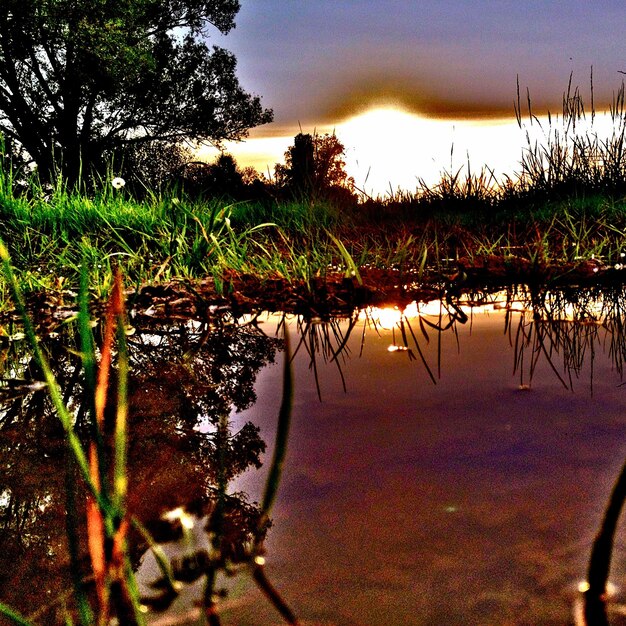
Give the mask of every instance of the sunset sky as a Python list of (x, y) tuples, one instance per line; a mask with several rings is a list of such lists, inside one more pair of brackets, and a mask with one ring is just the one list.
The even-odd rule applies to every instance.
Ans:
[(493, 153), (489, 166), (506, 168), (521, 150), (523, 135), (513, 122), (517, 75), (524, 99), (528, 87), (536, 112), (549, 108), (558, 113), (570, 73), (589, 103), (590, 73), (592, 65), (596, 109), (608, 104), (621, 83), (626, 65), (626, 7), (618, 1), (571, 2), (553, 1), (386, 0), (243, 0), (235, 30), (225, 37), (213, 36), (211, 42), (225, 47), (237, 55), (240, 81), (246, 89), (261, 96), (265, 106), (274, 109), (275, 123), (254, 130), (245, 144), (228, 147), (242, 165), (253, 164), (263, 171), (281, 158), (300, 126), (304, 132), (335, 130), (347, 149), (348, 164), (357, 179), (369, 171), (369, 184), (375, 188), (409, 186), (417, 177), (449, 167), (452, 145), (457, 159), (466, 161), (468, 151), (475, 169)]

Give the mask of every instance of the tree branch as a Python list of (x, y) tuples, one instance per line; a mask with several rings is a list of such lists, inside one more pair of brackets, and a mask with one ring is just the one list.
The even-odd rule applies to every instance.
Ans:
[(40, 86), (47, 97), (51, 105), (57, 114), (61, 115), (63, 110), (60, 105), (58, 95), (54, 94), (50, 88), (49, 82), (43, 75), (39, 66), (36, 54), (32, 48), (29, 48), (29, 55), (33, 64), (33, 65), (28, 64), (27, 67), (29, 67), (31, 71), (36, 78)]

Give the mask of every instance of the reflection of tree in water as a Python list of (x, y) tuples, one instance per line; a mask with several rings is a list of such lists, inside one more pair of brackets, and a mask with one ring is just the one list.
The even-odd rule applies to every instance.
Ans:
[[(29, 393), (28, 384), (43, 378), (31, 358), (11, 344), (3, 353), (3, 385), (0, 392), (2, 407), (0, 411), (0, 596), (4, 602), (20, 604), (31, 610), (58, 595), (64, 588), (63, 584), (56, 576), (46, 573), (53, 566), (64, 570), (67, 565), (64, 531), (65, 505), (63, 497), (65, 452), (64, 434), (59, 421), (53, 414), (45, 390)], [(67, 385), (73, 374), (71, 362), (57, 340), (51, 340), (51, 346), (59, 355), (63, 365), (60, 369), (60, 379)], [(30, 598), (38, 596), (38, 604), (30, 604)], [(25, 604), (19, 603), (22, 598), (26, 600)]]
[[(255, 403), (254, 382), (260, 368), (273, 360), (281, 342), (263, 335), (255, 326), (238, 327), (234, 325), (203, 326), (187, 324), (173, 328), (155, 327), (129, 337), (132, 376), (129, 393), (129, 509), (157, 533), (164, 533), (158, 519), (165, 510), (184, 505), (206, 514), (214, 501), (218, 480), (227, 482), (250, 466), (258, 467), (265, 447), (256, 427), (249, 422), (234, 434), (227, 427), (227, 417), (233, 409), (241, 410)], [(44, 390), (31, 391), (29, 384), (42, 378), (30, 358), (14, 349), (4, 362), (3, 379), (11, 379), (0, 390), (0, 600), (28, 614), (52, 602), (70, 588), (65, 516), (71, 508), (66, 500), (66, 453), (64, 433)], [(53, 338), (45, 345), (66, 400), (77, 416), (76, 429), (86, 435), (85, 411), (81, 399), (81, 371), (78, 357), (62, 345), (67, 339)], [(257, 507), (248, 504), (242, 494), (232, 494), (223, 506), (228, 515), (224, 525), (225, 552), (234, 560), (257, 524)], [(77, 517), (82, 518), (84, 493), (78, 487)], [(81, 483), (73, 473), (68, 482), (74, 486)], [(79, 519), (79, 537), (84, 538)], [(53, 620), (50, 614), (41, 621)], [(84, 573), (90, 568), (85, 560)]]
[(232, 407), (242, 411), (254, 404), (256, 400), (254, 385), (258, 371), (266, 364), (274, 361), (276, 351), (283, 343), (279, 340), (269, 338), (254, 325), (238, 326), (234, 324), (204, 325), (189, 323), (173, 328), (160, 329), (159, 325), (151, 329), (144, 329), (143, 333), (129, 338), (131, 349), (131, 371), (142, 371), (144, 375), (151, 371), (154, 378), (163, 375), (162, 361), (189, 370), (194, 374), (191, 384), (184, 383), (186, 391), (195, 404), (195, 416), (199, 421), (224, 412), (230, 413)]

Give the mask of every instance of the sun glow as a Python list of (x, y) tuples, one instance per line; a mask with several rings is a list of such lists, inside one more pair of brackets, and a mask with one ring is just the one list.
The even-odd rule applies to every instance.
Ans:
[[(358, 188), (374, 196), (383, 196), (399, 189), (414, 192), (421, 180), (431, 187), (438, 183), (444, 170), (454, 172), (466, 166), (469, 158), (472, 171), (477, 172), (485, 165), (500, 173), (512, 174), (520, 160), (522, 146), (525, 138), (514, 119), (473, 121), (463, 120), (442, 120), (420, 116), (394, 106), (387, 105), (373, 108), (336, 124), (291, 129), (290, 134), (281, 134), (289, 130), (281, 127), (280, 135), (271, 136), (271, 127), (261, 127), (252, 130), (249, 138), (243, 142), (227, 142), (224, 148), (236, 158), (240, 166), (252, 166), (262, 173), (272, 175), (275, 164), (284, 162), (284, 154), (298, 132), (335, 133), (346, 149), (346, 170), (353, 177)], [(215, 149), (201, 150), (201, 158), (212, 159), (218, 153)]]
[(472, 171), (477, 172), (485, 165), (500, 173), (512, 174), (520, 159), (523, 134), (513, 119), (472, 121), (462, 120), (444, 120), (422, 117), (395, 107), (384, 107), (370, 110), (337, 125), (336, 133), (346, 147), (347, 157), (347, 169), (355, 179), (357, 186), (375, 195), (400, 190), (415, 191), (421, 180), (430, 187), (440, 182), (443, 171), (454, 172), (467, 166), (468, 158)]
[[(252, 129), (249, 138), (242, 142), (226, 142), (225, 149), (234, 156), (241, 167), (252, 166), (262, 173), (271, 177), (276, 163), (284, 163), (285, 152), (293, 143), (293, 137), (300, 132), (322, 134), (335, 132), (346, 151), (346, 169), (358, 188), (375, 197), (384, 196), (399, 190), (415, 192), (422, 180), (428, 187), (435, 187), (440, 181), (444, 172), (466, 176), (468, 162), (472, 174), (477, 174), (485, 167), (492, 170), (498, 182), (503, 182), (506, 176), (514, 180), (518, 174), (524, 150), (528, 150), (528, 141), (544, 144), (549, 128), (548, 119), (541, 117), (529, 125), (527, 120), (519, 127), (514, 117), (499, 119), (467, 120), (436, 119), (411, 113), (396, 106), (386, 105), (373, 108), (333, 125), (325, 124), (275, 128), (270, 126)], [(594, 130), (601, 137), (609, 137), (611, 128), (611, 118), (605, 114), (596, 116)], [(216, 149), (202, 150), (198, 157), (212, 160), (218, 153)]]

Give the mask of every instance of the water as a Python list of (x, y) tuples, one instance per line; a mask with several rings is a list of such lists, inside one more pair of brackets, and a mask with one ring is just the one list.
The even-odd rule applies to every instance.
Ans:
[[(578, 583), (584, 579), (591, 543), (607, 499), (626, 454), (626, 398), (618, 371), (597, 345), (592, 379), (590, 351), (570, 390), (565, 388), (544, 357), (536, 366), (530, 390), (513, 372), (514, 352), (504, 331), (503, 312), (477, 313), (471, 322), (441, 336), (441, 376), (435, 386), (420, 362), (409, 360), (404, 352), (388, 352), (392, 332), (368, 333), (363, 357), (350, 359), (342, 366), (348, 391), (343, 394), (332, 364), (319, 369), (323, 402), (318, 401), (305, 358), (297, 362), (297, 393), (288, 459), (273, 528), (268, 541), (268, 570), (300, 616), (319, 624), (565, 624), (571, 621)], [(260, 405), (240, 417), (258, 417), (263, 439), (272, 440), (272, 390), (279, 386), (279, 367), (264, 371), (259, 380)], [(234, 614), (234, 623), (272, 624), (271, 610), (263, 613), (255, 601)], [(249, 492), (258, 494), (259, 474), (241, 481)], [(438, 348), (433, 337), (424, 354), (436, 366)], [(623, 562), (617, 557), (612, 576), (618, 582), (623, 574)], [(358, 355), (361, 337), (356, 333), (347, 345)], [(561, 365), (555, 352), (556, 369), (569, 381)]]
[[(290, 319), (287, 325), (295, 354), (295, 399), (286, 462), (265, 546), (267, 576), (305, 625), (574, 624), (593, 540), (612, 488), (626, 456), (626, 390), (622, 384), (624, 294), (619, 291), (606, 295), (571, 291), (567, 294), (542, 293), (523, 303), (490, 298), (480, 306), (466, 307), (468, 297), (421, 307), (422, 317), (403, 317), (404, 334), (393, 315), (369, 311), (367, 318), (311, 323)], [(283, 353), (275, 332), (280, 318), (269, 316), (257, 326), (205, 328), (189, 324), (164, 334), (156, 326), (138, 331), (133, 340), (137, 384), (132, 390), (130, 465), (132, 509), (145, 520), (190, 501), (203, 502), (215, 481), (215, 439), (220, 417), (229, 416), (231, 437), (229, 487), (236, 510), (247, 510), (237, 494), (247, 492), (250, 502), (260, 501), (272, 452), (281, 395)], [(67, 566), (63, 551), (63, 473), (52, 468), (53, 457), (62, 460), (59, 450), (44, 448), (42, 440), (54, 441), (55, 421), (45, 419), (42, 392), (10, 399), (0, 416), (0, 461), (3, 469), (0, 540), (2, 601), (23, 602), (25, 580), (39, 580), (27, 601), (34, 607), (62, 591), (57, 568)], [(244, 572), (219, 582), (229, 593), (219, 604), (223, 623), (256, 626), (282, 623), (274, 607)], [(201, 593), (200, 580), (165, 612), (152, 617), (152, 623), (200, 623), (193, 597)], [(618, 624), (626, 564), (622, 533), (619, 527), (610, 578), (614, 589), (611, 624)], [(142, 589), (149, 590), (150, 557), (137, 555)], [(61, 356), (59, 366), (70, 380), (69, 356)], [(182, 355), (192, 352), (192, 362), (181, 366)], [(259, 454), (265, 466), (253, 467)]]

